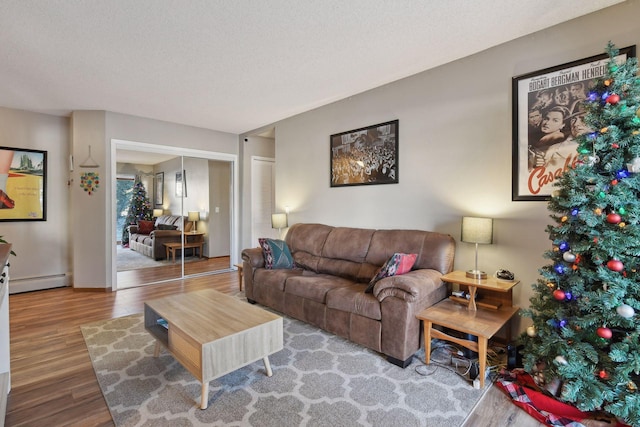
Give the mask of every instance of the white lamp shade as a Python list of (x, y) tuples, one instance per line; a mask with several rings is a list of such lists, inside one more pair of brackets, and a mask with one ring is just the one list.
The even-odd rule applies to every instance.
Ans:
[(153, 216), (157, 218), (158, 217), (163, 215), (163, 209), (153, 209)]
[(493, 218), (463, 217), (462, 222), (461, 239), (463, 242), (483, 244), (492, 244), (493, 234)]
[(200, 221), (200, 212), (196, 211), (189, 211), (188, 214), (188, 221)]
[(287, 216), (285, 213), (274, 213), (271, 217), (272, 228), (276, 229), (280, 229), (288, 227), (288, 223)]

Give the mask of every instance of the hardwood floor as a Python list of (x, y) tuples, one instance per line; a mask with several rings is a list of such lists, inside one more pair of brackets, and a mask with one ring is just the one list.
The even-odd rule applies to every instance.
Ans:
[[(118, 289), (140, 286), (140, 284), (145, 284), (152, 283), (169, 278), (178, 278), (182, 276), (182, 267), (179, 261), (177, 263), (159, 267), (149, 267), (117, 272), (117, 279)], [(185, 275), (192, 275), (206, 273), (214, 271), (221, 271), (230, 269), (230, 256), (224, 256), (222, 257), (196, 259), (196, 261), (185, 263)]]
[[(96, 379), (80, 329), (81, 325), (96, 321), (142, 312), (145, 300), (173, 294), (204, 289), (213, 289), (230, 294), (238, 291), (238, 272), (229, 272), (147, 286), (134, 287), (113, 292), (79, 292), (69, 288), (63, 288), (10, 295), (11, 373), (12, 388), (7, 404), (6, 426), (114, 426)], [(537, 422), (514, 405), (497, 388), (493, 387), (489, 392), (493, 399), (479, 405), (466, 426), (541, 426)], [(500, 423), (501, 420), (519, 420), (515, 423)]]

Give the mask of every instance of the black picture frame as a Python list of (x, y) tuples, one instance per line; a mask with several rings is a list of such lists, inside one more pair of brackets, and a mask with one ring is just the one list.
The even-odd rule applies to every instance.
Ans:
[(176, 197), (187, 197), (187, 189), (186, 170), (181, 171), (183, 172), (176, 172)]
[[(585, 112), (581, 107), (580, 97), (588, 97), (590, 85), (605, 74), (605, 68), (609, 58), (608, 54), (604, 53), (579, 60), (521, 75), (512, 78), (512, 201), (548, 201), (553, 191), (553, 183), (566, 169), (577, 161), (576, 143), (572, 142), (575, 136), (586, 132), (585, 126), (579, 126)], [(635, 57), (635, 45), (620, 49), (615, 60), (623, 62), (630, 57)], [(559, 123), (562, 117), (562, 128), (554, 130), (552, 125), (546, 125), (543, 131), (543, 121)], [(529, 123), (530, 118), (532, 123), (539, 121), (537, 125)]]
[(164, 172), (160, 172), (155, 174), (155, 195), (154, 202), (157, 207), (163, 205), (164, 185)]
[(395, 120), (335, 134), (330, 136), (330, 187), (388, 184), (394, 184), (399, 182), (398, 168), (399, 140), (399, 120)]
[(0, 221), (46, 221), (47, 205), (47, 151), (9, 147), (0, 147)]

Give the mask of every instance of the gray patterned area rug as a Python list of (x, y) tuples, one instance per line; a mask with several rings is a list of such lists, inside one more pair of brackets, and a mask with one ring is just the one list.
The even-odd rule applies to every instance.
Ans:
[[(180, 254), (175, 262), (171, 260), (165, 259), (157, 261), (150, 257), (144, 255), (129, 248), (124, 248), (120, 245), (117, 245), (116, 258), (116, 264), (118, 272), (144, 268), (149, 268), (180, 264)], [(196, 256), (185, 256), (185, 262), (195, 262), (203, 260)]]
[[(475, 390), (464, 378), (446, 369), (423, 365), (423, 354), (417, 354), (410, 366), (403, 369), (389, 363), (379, 354), (302, 322), (284, 316), (284, 350), (269, 356), (273, 377), (266, 377), (263, 361), (259, 361), (210, 382), (207, 410), (199, 410), (201, 384), (164, 349), (158, 358), (153, 357), (155, 341), (145, 330), (142, 313), (81, 326), (82, 331), (98, 381), (116, 426), (303, 426), (460, 426), (487, 389)], [(417, 365), (427, 369), (430, 375), (423, 376), (416, 371)]]

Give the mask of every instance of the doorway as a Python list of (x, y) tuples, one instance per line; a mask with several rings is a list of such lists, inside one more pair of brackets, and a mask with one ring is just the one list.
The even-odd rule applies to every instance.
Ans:
[[(124, 179), (142, 175), (150, 203), (155, 215), (163, 214), (159, 222), (154, 215), (154, 228), (164, 221), (174, 219), (179, 225), (179, 231), (170, 234), (177, 234), (175, 249), (171, 247), (173, 256), (168, 260), (164, 250), (169, 248), (167, 244), (151, 256), (129, 251), (125, 254), (138, 256), (140, 267), (118, 272), (119, 257), (124, 249), (118, 245), (118, 221), (120, 214), (116, 197), (111, 206), (112, 216), (114, 258), (112, 273), (114, 289), (164, 282), (186, 277), (210, 274), (230, 270), (236, 261), (238, 235), (237, 228), (237, 155), (219, 153), (119, 140), (112, 140), (112, 176)], [(117, 179), (112, 179), (112, 193), (118, 195)], [(196, 239), (201, 245), (191, 245)], [(148, 265), (156, 263), (155, 269)]]

